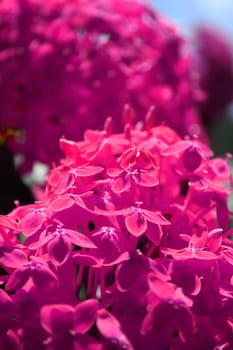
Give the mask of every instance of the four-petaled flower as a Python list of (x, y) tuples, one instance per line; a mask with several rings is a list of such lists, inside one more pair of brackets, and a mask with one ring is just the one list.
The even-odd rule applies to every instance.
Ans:
[(57, 227), (49, 227), (41, 233), (40, 240), (37, 242), (33, 243), (28, 247), (31, 249), (38, 249), (46, 245), (47, 245), (47, 249), (48, 253), (51, 258), (52, 262), (58, 265), (62, 264), (67, 260), (72, 249), (72, 244), (78, 247), (87, 248), (96, 248), (96, 245), (86, 236), (82, 234), (77, 231), (71, 230), (58, 225)]
[(12, 273), (8, 279), (6, 285), (6, 291), (14, 291), (18, 290), (23, 287), (30, 278), (32, 278), (34, 285), (41, 291), (47, 290), (52, 287), (56, 286), (57, 282), (57, 277), (55, 273), (51, 270), (46, 262), (40, 258), (33, 257), (30, 261), (28, 261), (26, 255), (25, 255), (21, 262), (21, 266), (18, 266)]
[(52, 348), (60, 350), (69, 349), (84, 349), (82, 350), (91, 349), (101, 349), (101, 345), (97, 343), (95, 339), (87, 334), (88, 330), (93, 326), (96, 320), (96, 314), (99, 306), (97, 300), (91, 299), (79, 303), (75, 308), (70, 305), (62, 304), (45, 305), (41, 310), (41, 314), (40, 314), (42, 326), (49, 335), (45, 342), (46, 345), (52, 346)]

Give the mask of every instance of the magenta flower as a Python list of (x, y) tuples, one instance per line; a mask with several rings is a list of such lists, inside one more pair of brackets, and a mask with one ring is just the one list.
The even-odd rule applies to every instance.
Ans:
[(191, 190), (190, 193), (193, 203), (197, 204), (202, 207), (206, 208), (210, 208), (212, 203), (214, 202), (216, 206), (217, 214), (217, 220), (220, 227), (227, 229), (229, 222), (229, 213), (226, 202), (226, 199), (229, 194), (229, 190), (215, 183), (215, 182), (204, 179), (193, 182), (190, 182), (189, 186)]
[(111, 169), (108, 169), (108, 175), (114, 179), (112, 186), (112, 188), (115, 193), (119, 193), (124, 192), (130, 189), (131, 186), (134, 186), (134, 184), (146, 187), (156, 186), (158, 184), (157, 171), (151, 170), (137, 169), (131, 169), (123, 170), (115, 168)]
[[(149, 4), (136, 0), (129, 2), (125, 0), (115, 1), (95, 0), (90, 4), (83, 0), (78, 2), (72, 1), (20, 1), (16, 0), (6, 5), (5, 1), (0, 4), (2, 23), (0, 30), (0, 70), (1, 110), (0, 133), (6, 141), (9, 134), (14, 136), (8, 141), (12, 151), (24, 155), (24, 161), (20, 171), (27, 172), (36, 160), (49, 164), (53, 161), (58, 161), (62, 153), (57, 147), (57, 140), (64, 135), (72, 139), (79, 139), (87, 128), (100, 128), (108, 115), (112, 116), (116, 130), (120, 130), (119, 119), (125, 104), (130, 104), (137, 113), (132, 113), (132, 119), (141, 120), (151, 104), (156, 106), (156, 124), (164, 122), (175, 129), (181, 135), (197, 133), (205, 137), (199, 117), (196, 112), (196, 84), (190, 73), (190, 58), (184, 52), (185, 44), (177, 29), (153, 9)], [(94, 142), (88, 151), (91, 156), (93, 150), (98, 148), (99, 153), (103, 152), (102, 147), (106, 148), (97, 136), (98, 132), (86, 133)], [(124, 26), (127, 19), (128, 26)]]
[[(7, 216), (0, 216), (0, 298), (1, 344), (3, 348), (44, 350), (69, 349), (140, 349), (157, 350), (172, 349), (176, 350), (232, 348), (233, 290), (233, 252), (231, 214), (227, 203), (233, 181), (228, 164), (229, 155), (224, 159), (214, 158), (212, 151), (197, 138), (182, 138), (167, 126), (152, 126), (152, 108), (148, 113), (145, 125), (133, 125), (129, 109), (125, 109), (126, 126), (123, 133), (115, 135), (111, 129), (111, 119), (106, 120), (104, 131), (87, 131), (83, 141), (71, 141), (61, 138), (61, 146), (65, 154), (58, 165), (53, 167), (48, 175), (46, 188), (41, 202), (18, 207)], [(228, 182), (228, 189), (224, 184)]]
[(95, 212), (103, 215), (110, 216), (108, 215), (124, 216), (125, 220), (125, 225), (128, 231), (133, 235), (137, 237), (140, 236), (147, 231), (148, 222), (159, 225), (167, 225), (170, 223), (166, 219), (160, 212), (154, 212), (141, 208), (143, 202), (135, 202), (135, 204), (129, 208), (124, 209), (117, 211), (107, 212), (100, 210), (96, 207)]
[(131, 207), (129, 212), (128, 210), (123, 214), (127, 217), (125, 219), (125, 224), (127, 228), (130, 233), (136, 236), (139, 236), (144, 233), (147, 229), (148, 222), (155, 223), (153, 224), (160, 225), (166, 225), (170, 223), (158, 212), (154, 212), (144, 209), (141, 208), (141, 203), (139, 203), (135, 202), (136, 206)]
[(119, 266), (116, 272), (116, 278), (118, 289), (122, 291), (126, 291), (132, 288), (134, 288), (140, 279), (145, 279), (150, 270), (148, 260), (142, 255), (138, 252), (137, 251), (135, 252), (131, 252), (130, 255), (129, 259), (128, 259)]
[(96, 318), (96, 314), (98, 307), (98, 302), (91, 299), (78, 304), (75, 308), (69, 305), (58, 304), (44, 306), (41, 310), (41, 322), (42, 326), (50, 336), (46, 341), (48, 348), (63, 349), (65, 347), (77, 349), (97, 349), (101, 349), (100, 345), (90, 336), (85, 334), (92, 326), (95, 322)]
[(212, 156), (212, 152), (208, 147), (203, 144), (199, 143), (198, 141), (186, 140), (182, 140), (164, 150), (163, 154), (168, 156), (172, 155), (176, 155), (179, 154), (183, 163), (184, 168), (188, 171), (194, 172), (203, 162), (201, 162), (207, 160), (208, 159), (206, 158)]
[(47, 245), (47, 250), (52, 262), (57, 265), (58, 264), (63, 264), (68, 258), (72, 249), (72, 244), (78, 247), (89, 248), (96, 248), (95, 244), (89, 239), (84, 235), (76, 231), (63, 228), (63, 227), (58, 225), (57, 227), (50, 227), (46, 230), (41, 233), (39, 241), (31, 244), (29, 247), (31, 249), (37, 249)]
[(109, 262), (114, 260), (118, 257), (124, 252), (127, 251), (127, 245), (128, 243), (126, 238), (120, 229), (110, 226), (103, 226), (99, 231), (95, 232), (91, 235), (92, 240), (95, 242), (96, 246), (98, 249), (96, 252), (97, 255), (104, 259), (102, 263), (109, 263)]
[(22, 288), (29, 279), (32, 278), (34, 284), (38, 289), (42, 291), (56, 285), (57, 281), (57, 277), (48, 266), (44, 260), (38, 258), (34, 258), (34, 259), (28, 262), (25, 255), (24, 261), (21, 266), (14, 270), (7, 281), (6, 288), (7, 291), (14, 291)]
[[(152, 331), (156, 332), (157, 331), (164, 327), (167, 328), (172, 327), (172, 333), (177, 329), (180, 337), (183, 341), (185, 341), (190, 338), (194, 331), (194, 322), (193, 317), (189, 309), (192, 306), (193, 302), (183, 294), (181, 289), (177, 288), (175, 290), (174, 286), (164, 281), (159, 280), (157, 277), (152, 274), (148, 274), (149, 281), (149, 285), (150, 291), (155, 299), (148, 313), (143, 321), (141, 329), (142, 335)], [(162, 301), (158, 305), (158, 299)], [(169, 329), (168, 335), (171, 331)]]
[(31, 205), (33, 206), (28, 206), (28, 208), (22, 213), (17, 213), (22, 217), (21, 226), (22, 232), (28, 237), (29, 237), (37, 233), (45, 228), (49, 222), (51, 218), (51, 211), (47, 208), (36, 205)]
[(188, 247), (182, 249), (176, 250), (168, 248), (164, 248), (163, 252), (172, 256), (178, 260), (182, 259), (187, 260), (185, 259), (191, 258), (207, 260), (214, 260), (220, 257), (216, 254), (221, 245), (222, 241), (222, 229), (216, 229), (210, 232), (204, 227), (198, 235), (194, 233), (191, 237), (188, 235), (182, 235), (183, 240), (188, 240)]

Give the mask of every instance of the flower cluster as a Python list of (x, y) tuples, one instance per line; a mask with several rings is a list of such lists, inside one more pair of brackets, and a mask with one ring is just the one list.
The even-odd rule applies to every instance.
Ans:
[(35, 161), (49, 163), (60, 160), (61, 154), (57, 148), (57, 140), (63, 135), (72, 139), (80, 139), (84, 130), (88, 127), (93, 129), (102, 127), (105, 117), (110, 116), (116, 119), (122, 112), (124, 104), (128, 103), (135, 109), (139, 120), (144, 116), (150, 105), (156, 105), (158, 113), (156, 123), (164, 122), (175, 129), (182, 136), (192, 133), (203, 133), (200, 121), (195, 110), (195, 101), (198, 91), (190, 73), (190, 59), (184, 51), (184, 41), (175, 28), (147, 4), (137, 0), (94, 0), (90, 2), (86, 0), (2, 0), (0, 4), (0, 131), (1, 140), (7, 139), (9, 133), (16, 136), (10, 142), (13, 151), (24, 155), (25, 161), (22, 171), (27, 172)]
[(154, 107), (149, 110), (144, 124), (133, 126), (130, 120), (131, 110), (126, 108), (124, 133), (114, 134), (111, 117), (107, 119), (103, 131), (86, 130), (84, 140), (76, 142), (64, 138), (60, 138), (60, 147), (66, 156), (49, 172), (44, 200), (33, 204), (18, 207), (7, 216), (0, 216), (0, 260), (1, 272), (0, 307), (0, 349), (36, 349), (40, 350), (89, 349), (137, 349), (160, 350), (233, 349), (233, 244), (231, 240), (230, 215), (227, 205), (229, 190), (222, 185), (232, 181), (227, 159), (214, 158), (211, 150), (194, 136), (183, 139), (172, 129), (164, 125), (153, 126)]

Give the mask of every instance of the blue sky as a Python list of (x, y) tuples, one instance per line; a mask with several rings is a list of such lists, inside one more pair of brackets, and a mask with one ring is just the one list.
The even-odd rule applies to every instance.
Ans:
[(152, 0), (152, 2), (157, 9), (178, 24), (185, 32), (189, 32), (192, 28), (194, 26), (199, 23), (205, 23), (210, 24), (223, 30), (229, 33), (233, 40), (233, 0)]

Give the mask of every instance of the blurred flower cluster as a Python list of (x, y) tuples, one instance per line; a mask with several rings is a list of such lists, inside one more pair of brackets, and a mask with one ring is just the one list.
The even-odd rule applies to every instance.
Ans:
[(150, 106), (156, 105), (157, 113), (156, 124), (163, 122), (172, 127), (182, 136), (195, 133), (204, 138), (201, 122), (196, 112), (196, 102), (200, 94), (195, 80), (190, 71), (190, 58), (187, 52), (184, 40), (173, 26), (150, 6), (144, 2), (137, 0), (95, 0), (90, 2), (86, 0), (2, 0), (0, 6), (0, 138), (3, 142), (11, 136), (11, 150), (25, 156), (21, 171), (28, 172), (35, 161), (49, 163), (59, 160), (61, 154), (57, 147), (57, 140), (63, 135), (76, 140), (80, 139), (85, 129), (103, 127), (104, 118), (110, 116), (117, 120), (125, 103), (129, 103), (136, 111), (135, 118), (141, 120)]
[(227, 159), (214, 158), (211, 149), (194, 137), (182, 138), (168, 126), (153, 126), (154, 108), (149, 109), (144, 124), (132, 125), (132, 110), (126, 106), (124, 113), (124, 133), (113, 133), (112, 118), (107, 118), (103, 131), (86, 130), (82, 141), (75, 142), (64, 138), (60, 138), (60, 146), (65, 156), (48, 174), (47, 185), (43, 201), (18, 207), (7, 216), (0, 216), (1, 260), (0, 319), (1, 328), (0, 349), (68, 349), (137, 349), (160, 350), (233, 349), (232, 321), (233, 317), (233, 243), (229, 238), (233, 230), (229, 228), (229, 211), (227, 207), (228, 190), (222, 184), (232, 182)]

